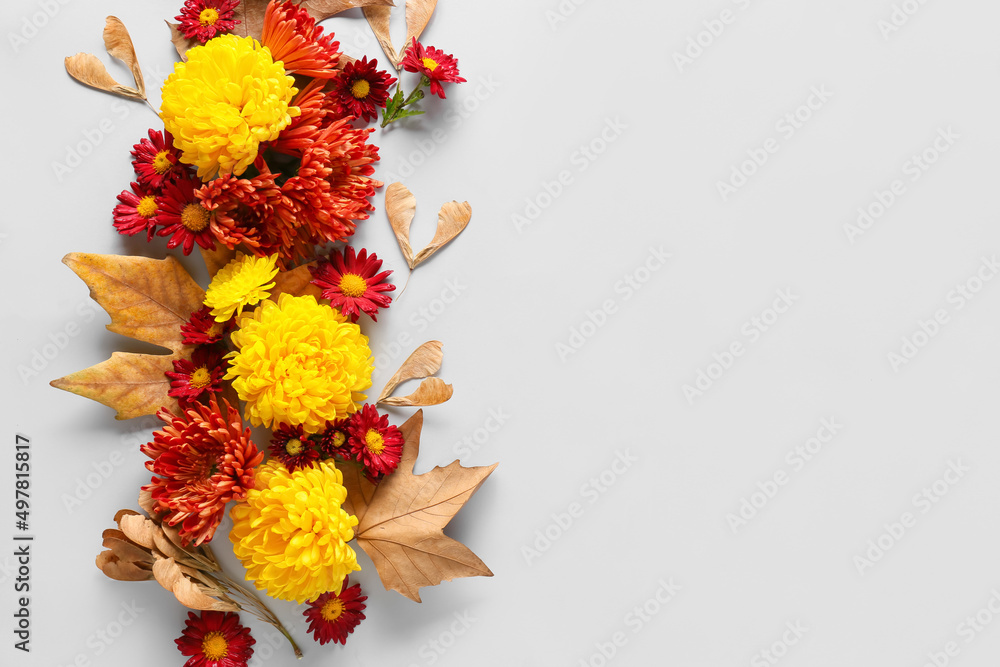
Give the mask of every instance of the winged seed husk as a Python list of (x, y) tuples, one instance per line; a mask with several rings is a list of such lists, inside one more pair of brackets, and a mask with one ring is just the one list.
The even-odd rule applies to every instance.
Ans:
[(401, 68), (402, 60), (413, 39), (419, 39), (436, 7), (437, 0), (407, 0), (405, 8), (405, 15), (407, 27), (407, 34), (402, 50), (397, 51), (392, 44), (390, 34), (390, 8), (385, 6), (366, 6), (363, 11), (373, 31), (389, 60), (398, 72)]
[(106, 50), (110, 55), (126, 64), (129, 68), (133, 76), (136, 89), (142, 99), (146, 99), (144, 80), (141, 68), (138, 62), (133, 44), (128, 31), (120, 19), (108, 15), (103, 34)]
[(414, 195), (401, 183), (395, 182), (388, 186), (385, 197), (386, 212), (397, 241), (411, 271), (415, 268), (413, 261), (413, 252), (409, 242), (409, 231), (411, 223), (415, 214), (416, 202)]
[(393, 376), (389, 379), (379, 397), (378, 402), (382, 401), (390, 395), (399, 384), (409, 380), (430, 377), (439, 371), (443, 360), (443, 342), (434, 340), (423, 343), (407, 358)]
[(120, 84), (110, 75), (102, 62), (94, 54), (84, 53), (78, 53), (65, 59), (65, 67), (70, 76), (82, 83), (96, 89), (130, 99), (145, 101), (146, 97), (134, 88)]
[(398, 71), (400, 67), (401, 60), (392, 44), (390, 36), (390, 24), (391, 8), (386, 6), (366, 6), (363, 11), (367, 20), (389, 61)]
[(414, 257), (414, 267), (419, 265), (451, 241), (466, 228), (471, 218), (472, 210), (468, 202), (451, 201), (444, 204), (439, 211), (437, 228), (434, 236), (429, 244)]
[(400, 63), (405, 53), (406, 49), (410, 47), (414, 38), (418, 39), (426, 27), (436, 7), (437, 0), (407, 0), (405, 13), (407, 28), (407, 35), (403, 51), (399, 53)]

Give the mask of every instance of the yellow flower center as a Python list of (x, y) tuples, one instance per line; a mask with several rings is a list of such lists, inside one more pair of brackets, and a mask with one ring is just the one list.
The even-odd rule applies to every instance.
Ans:
[(344, 611), (344, 603), (337, 597), (331, 597), (324, 605), (321, 611), (321, 615), (324, 620), (331, 622), (336, 621)]
[(185, 206), (181, 214), (181, 222), (183, 226), (192, 232), (200, 232), (208, 226), (209, 222), (209, 212), (203, 208), (200, 204), (190, 203)]
[(152, 165), (156, 173), (162, 175), (171, 169), (172, 163), (169, 157), (170, 153), (166, 150), (157, 153), (152, 162)]
[(346, 296), (356, 298), (363, 296), (367, 290), (368, 286), (364, 278), (358, 275), (349, 273), (345, 273), (340, 281), (339, 286), (340, 291)]
[(368, 95), (370, 91), (370, 84), (366, 79), (360, 78), (352, 82), (351, 91), (352, 96), (359, 100), (365, 99)]
[(146, 196), (141, 199), (140, 202), (136, 208), (138, 215), (144, 218), (149, 218), (157, 213), (158, 209), (154, 196)]
[(333, 438), (333, 443), (335, 448), (342, 447), (346, 439), (345, 435), (339, 431), (335, 431)]
[(213, 25), (218, 21), (219, 17), (218, 11), (213, 8), (207, 7), (201, 11), (199, 17), (199, 21), (202, 26), (208, 27)]
[(286, 453), (292, 456), (296, 456), (300, 454), (303, 450), (303, 443), (299, 439), (293, 438), (287, 442), (285, 447)]
[(190, 385), (195, 388), (200, 389), (208, 386), (211, 382), (211, 374), (206, 367), (200, 367), (191, 374), (190, 379)]
[(207, 336), (213, 338), (220, 336), (223, 332), (224, 328), (222, 323), (214, 322), (208, 329), (206, 333)]
[(384, 440), (380, 433), (374, 429), (369, 429), (365, 436), (365, 440), (366, 448), (372, 453), (379, 456), (385, 448)]
[(202, 644), (202, 651), (206, 659), (216, 661), (221, 660), (228, 655), (228, 643), (221, 632), (214, 631), (207, 634), (204, 638)]
[(438, 63), (434, 60), (426, 57), (421, 60), (423, 64), (429, 71), (434, 71), (438, 67)]

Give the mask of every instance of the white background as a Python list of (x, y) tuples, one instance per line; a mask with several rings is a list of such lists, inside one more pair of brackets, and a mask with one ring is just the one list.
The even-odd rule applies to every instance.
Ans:
[[(448, 528), (487, 562), (496, 577), (458, 580), (424, 591), (421, 606), (383, 589), (366, 555), (359, 555), (370, 616), (341, 648), (312, 643), (293, 604), (274, 605), (307, 652), (302, 665), (720, 665), (899, 666), (993, 664), (1000, 650), (1000, 623), (986, 605), (1000, 586), (1000, 456), (997, 449), (1000, 290), (987, 261), (1000, 253), (996, 188), (1000, 125), (1000, 6), (984, 0), (909, 2), (892, 32), (892, 0), (651, 2), (442, 2), (422, 41), (457, 55), (467, 82), (425, 105), (429, 115), (372, 136), (382, 150), (379, 178), (404, 181), (419, 199), (413, 245), (429, 240), (441, 202), (468, 199), (475, 213), (465, 234), (415, 273), (405, 296), (368, 330), (381, 361), (376, 390), (417, 342), (445, 341), (443, 376), (457, 390), (451, 403), (427, 410), (419, 470), (454, 460), (501, 466)], [(104, 15), (119, 15), (132, 32), (154, 104), (175, 56), (162, 21), (176, 14), (179, 2), (50, 1), (12, 0), (3, 7), (3, 204), (0, 251), (5, 288), (1, 540), (13, 537), (13, 440), (19, 432), (32, 441), (32, 654), (13, 651), (13, 547), (1, 547), (3, 665), (173, 665), (185, 611), (158, 585), (108, 581), (93, 565), (102, 532), (148, 478), (137, 444), (147, 441), (153, 421), (115, 422), (108, 408), (48, 387), (48, 381), (141, 345), (103, 330), (106, 314), (89, 315), (87, 289), (59, 260), (70, 251), (164, 255), (165, 245), (124, 240), (110, 225), (115, 197), (132, 178), (128, 150), (157, 121), (146, 107), (86, 89), (63, 73), (62, 58), (81, 50), (101, 54)], [(382, 192), (356, 238), (404, 277), (406, 268), (385, 219)], [(385, 59), (358, 11), (328, 21), (349, 54)], [(258, 664), (292, 665), (291, 652), (262, 625), (250, 622), (258, 641)], [(808, 461), (793, 452), (815, 436), (824, 418), (842, 426)], [(849, 233), (861, 207), (876, 211), (895, 179), (900, 195), (865, 229)], [(57, 169), (89, 136), (101, 139), (69, 174)], [(724, 200), (719, 189), (735, 169), (754, 174)], [(673, 255), (663, 267), (646, 271), (651, 247)], [(779, 290), (794, 297), (785, 314), (768, 312)], [(655, 600), (663, 580), (681, 588), (665, 605)], [(773, 152), (762, 166), (744, 163), (770, 140)], [(486, 437), (491, 409), (505, 414), (503, 426)], [(929, 492), (954, 464), (967, 470)], [(701, 35), (688, 64), (675, 61)], [(684, 393), (701, 372), (703, 394)], [(730, 360), (723, 353), (736, 341), (743, 354)], [(904, 338), (919, 346), (902, 362)], [(772, 323), (752, 334), (754, 316)], [(923, 151), (934, 164), (913, 169)], [(114, 129), (94, 135), (106, 118)]]

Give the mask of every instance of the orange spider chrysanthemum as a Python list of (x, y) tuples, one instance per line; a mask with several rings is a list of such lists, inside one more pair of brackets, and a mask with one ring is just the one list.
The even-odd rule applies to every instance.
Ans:
[(261, 43), (269, 49), (275, 61), (282, 61), (287, 72), (311, 77), (328, 78), (335, 76), (340, 56), (339, 42), (335, 41), (333, 33), (324, 34), (324, 29), (317, 26), (314, 18), (304, 9), (289, 1), (281, 2), (272, 1), (266, 9), (261, 37)]

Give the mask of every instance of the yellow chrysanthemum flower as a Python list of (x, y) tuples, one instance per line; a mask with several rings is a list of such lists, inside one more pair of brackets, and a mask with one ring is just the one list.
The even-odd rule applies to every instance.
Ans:
[(211, 315), (219, 322), (226, 322), (246, 306), (253, 306), (270, 295), (269, 289), (275, 286), (273, 279), (279, 271), (276, 267), (277, 254), (262, 258), (237, 252), (236, 257), (219, 270), (213, 278), (205, 294), (204, 304), (211, 309)]
[(225, 34), (187, 51), (187, 62), (178, 62), (162, 88), (161, 116), (165, 127), (173, 136), (175, 147), (182, 151), (181, 161), (195, 166), (200, 177), (206, 181), (218, 173), (242, 174), (257, 156), (259, 142), (273, 141), (301, 110), (289, 104), (297, 92), (293, 77), (286, 75), (282, 61), (274, 62), (270, 51), (252, 38)]
[(251, 316), (244, 316), (231, 338), (237, 350), (229, 354), (231, 361), (225, 379), (231, 379), (240, 399), (246, 402), (246, 419), (256, 426), (301, 425), (305, 433), (315, 433), (323, 429), (328, 421), (335, 421), (357, 411), (366, 398), (362, 391), (371, 386), (372, 360), (367, 337), (361, 334), (360, 328), (328, 305), (319, 304), (312, 295), (294, 297), (285, 293), (276, 301), (264, 301)]
[(245, 502), (238, 503), (229, 511), (234, 525), (230, 533), (235, 553), (247, 570), (246, 580), (253, 579), (257, 588), (276, 598), (303, 603), (331, 590), (339, 591), (344, 579), (350, 572), (360, 570), (354, 550), (346, 543), (353, 538), (358, 519), (341, 508), (347, 496), (341, 473), (331, 460), (319, 462), (313, 466), (290, 472), (278, 461), (272, 460), (256, 470), (254, 490), (249, 491)]

